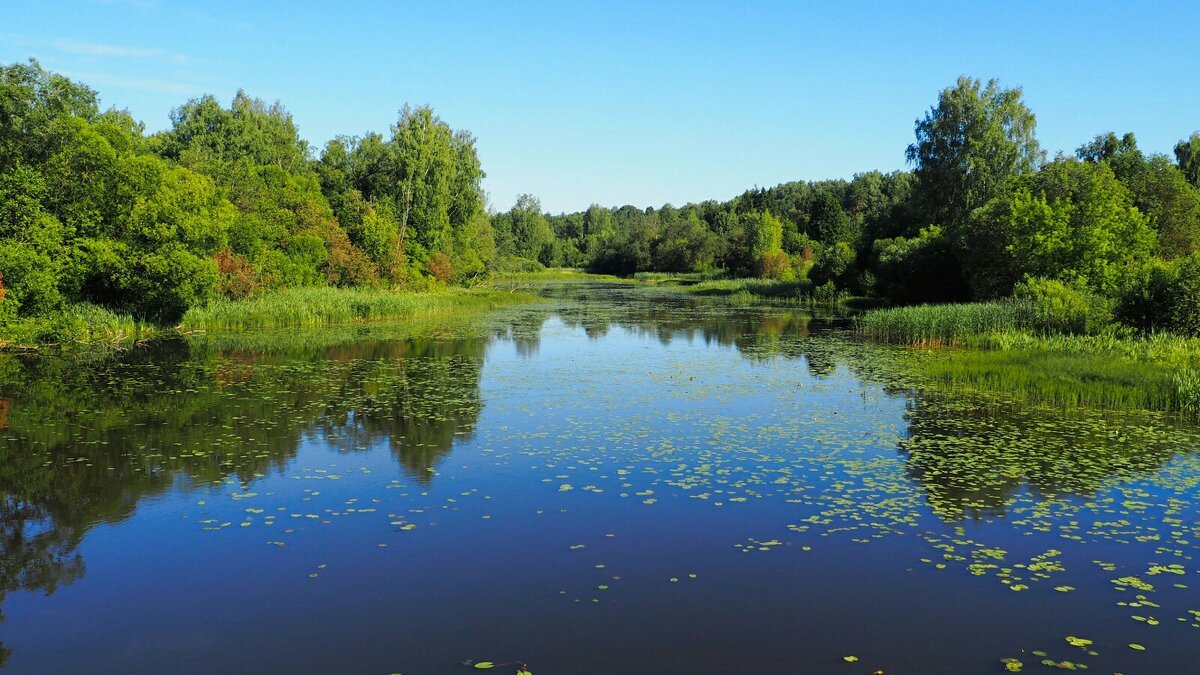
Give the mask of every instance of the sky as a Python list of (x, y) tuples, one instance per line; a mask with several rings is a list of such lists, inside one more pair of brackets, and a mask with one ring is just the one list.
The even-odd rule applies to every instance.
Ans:
[(905, 169), (904, 149), (913, 141), (914, 123), (961, 74), (1024, 89), (1024, 100), (1037, 116), (1038, 138), (1051, 155), (1072, 150), (1099, 133), (1133, 131), (1144, 151), (1170, 153), (1175, 143), (1200, 129), (1200, 2), (1078, 2), (1063, 0), (988, 2), (677, 2), (661, 0), (589, 2), (326, 1), (0, 0), (0, 63), (30, 59), (96, 88), (104, 107), (126, 108), (152, 132), (169, 126), (170, 109), (209, 92), (227, 105), (239, 88), (256, 97), (284, 103), (304, 136), (318, 149), (335, 136), (387, 131), (403, 104), (430, 105), (449, 125), (475, 134), (491, 208), (505, 211), (522, 192), (536, 195), (547, 212), (579, 211), (591, 204), (655, 206), (734, 197), (746, 189), (789, 181), (852, 177), (857, 171)]

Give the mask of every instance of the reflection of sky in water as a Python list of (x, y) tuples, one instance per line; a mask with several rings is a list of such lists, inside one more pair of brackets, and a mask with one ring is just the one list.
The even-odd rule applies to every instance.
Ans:
[[(1037, 666), (1034, 649), (1105, 672), (1188, 672), (1196, 657), (1197, 542), (1195, 457), (1174, 454), (1195, 446), (1195, 436), (1140, 415), (1065, 413), (944, 394), (911, 394), (901, 352), (858, 344), (799, 313), (686, 302), (620, 288), (582, 304), (553, 304), (508, 311), (481, 323), (391, 340), (383, 328), (325, 346), (198, 349), (98, 362), (85, 372), (34, 360), (7, 362), (2, 397), (13, 402), (0, 480), (8, 496), (6, 560), (8, 593), (1, 632), (13, 672), (454, 672), (461, 660), (528, 661), (534, 673), (842, 672), (851, 653), (865, 672), (992, 672), (1006, 656)], [(37, 576), (12, 573), (40, 542), (82, 557), (85, 575), (46, 596)], [(23, 504), (49, 515), (13, 529)], [(1092, 639), (1097, 657), (1064, 642), (1068, 634)]]

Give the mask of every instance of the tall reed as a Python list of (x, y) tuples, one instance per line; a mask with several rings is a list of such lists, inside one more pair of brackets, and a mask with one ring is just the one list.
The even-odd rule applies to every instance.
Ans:
[(530, 298), (526, 295), (493, 290), (468, 290), (454, 289), (436, 292), (406, 292), (366, 288), (327, 288), (311, 287), (273, 291), (239, 300), (218, 300), (205, 307), (188, 310), (178, 328), (184, 331), (204, 330), (225, 331), (288, 327), (302, 327), (395, 319), (464, 307), (494, 306)]
[(922, 345), (961, 344), (971, 338), (984, 334), (1016, 330), (1021, 327), (1022, 310), (1017, 302), (992, 302), (936, 305), (921, 305), (873, 310), (858, 317), (856, 323), (859, 333), (871, 339), (889, 343)]

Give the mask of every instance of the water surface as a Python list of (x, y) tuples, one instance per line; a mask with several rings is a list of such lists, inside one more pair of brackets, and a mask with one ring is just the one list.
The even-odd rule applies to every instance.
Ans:
[(1036, 672), (1044, 659), (1106, 673), (1192, 673), (1200, 656), (1200, 591), (1197, 432), (1149, 414), (1062, 410), (989, 396), (923, 389), (906, 350), (861, 344), (839, 325), (788, 308), (737, 306), (627, 284), (554, 286), (551, 301), (490, 314), (405, 326), (379, 325), (193, 340), (86, 358), (0, 357), (1, 637), (8, 672), (466, 673), (464, 661), (527, 662), (534, 673), (1005, 673), (1001, 658), (1016, 658)]

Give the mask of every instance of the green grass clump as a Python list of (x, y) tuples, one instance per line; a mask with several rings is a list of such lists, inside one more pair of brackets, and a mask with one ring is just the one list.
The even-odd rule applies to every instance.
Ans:
[(154, 337), (162, 331), (153, 325), (90, 303), (80, 303), (68, 306), (58, 313), (50, 316), (26, 318), (9, 321), (0, 327), (0, 349), (29, 349), (48, 346), (84, 345), (118, 345)]
[(193, 308), (185, 314), (178, 328), (183, 331), (232, 331), (271, 328), (317, 326), (404, 318), (460, 308), (496, 306), (531, 299), (527, 295), (495, 290), (472, 290), (452, 289), (434, 292), (408, 292), (366, 288), (333, 288), (311, 287), (273, 291), (239, 300), (221, 299), (202, 308)]
[(860, 334), (877, 341), (899, 344), (925, 345), (962, 344), (969, 339), (992, 333), (1013, 331), (1021, 327), (1021, 315), (1017, 302), (990, 302), (934, 305), (921, 305), (872, 310), (857, 318), (857, 327)]
[(965, 341), (966, 345), (995, 350), (1038, 350), (1090, 355), (1165, 366), (1177, 369), (1200, 367), (1200, 338), (1192, 338), (1166, 333), (1157, 333), (1146, 335), (1130, 335), (1108, 334), (1088, 336), (1080, 335), (1036, 335), (1027, 331), (1010, 331), (984, 335)]
[(1190, 368), (1174, 372), (1172, 376), (1172, 383), (1174, 387), (1177, 406), (1182, 410), (1193, 416), (1200, 416), (1200, 370)]
[(859, 334), (877, 341), (918, 346), (960, 346), (977, 348), (930, 354), (923, 371), (932, 381), (955, 387), (1002, 392), (1054, 404), (1103, 408), (1145, 408), (1200, 418), (1200, 339), (1167, 334), (1135, 335), (1106, 327), (1101, 334), (1085, 335), (1071, 332), (1096, 330), (1102, 323), (1091, 320), (1103, 312), (1073, 312), (1049, 311), (1045, 302), (1024, 299), (982, 303), (913, 306), (870, 311), (856, 319)]
[(702, 282), (720, 280), (725, 278), (725, 271), (720, 269), (706, 272), (638, 272), (633, 275), (633, 279), (654, 283), (669, 283), (683, 285), (690, 285)]
[(809, 289), (810, 285), (807, 281), (785, 281), (751, 278), (702, 281), (686, 287), (687, 291), (698, 295), (711, 296), (733, 296), (741, 294), (748, 294), (752, 296), (767, 298), (785, 298), (794, 299), (798, 297), (800, 293)]
[(1098, 408), (1139, 408), (1164, 411), (1190, 418), (1200, 418), (1200, 339), (1166, 334), (1136, 335), (1038, 335), (1026, 330), (1008, 330), (979, 335), (960, 341), (967, 349), (938, 350), (929, 353), (922, 370), (932, 381), (956, 387), (1009, 393), (1047, 403)]
[(554, 281), (584, 280), (614, 282), (628, 282), (632, 280), (611, 275), (591, 273), (581, 269), (573, 268), (551, 268), (537, 271), (513, 272), (502, 272), (493, 275), (491, 281), (492, 285), (503, 285), (508, 283)]

